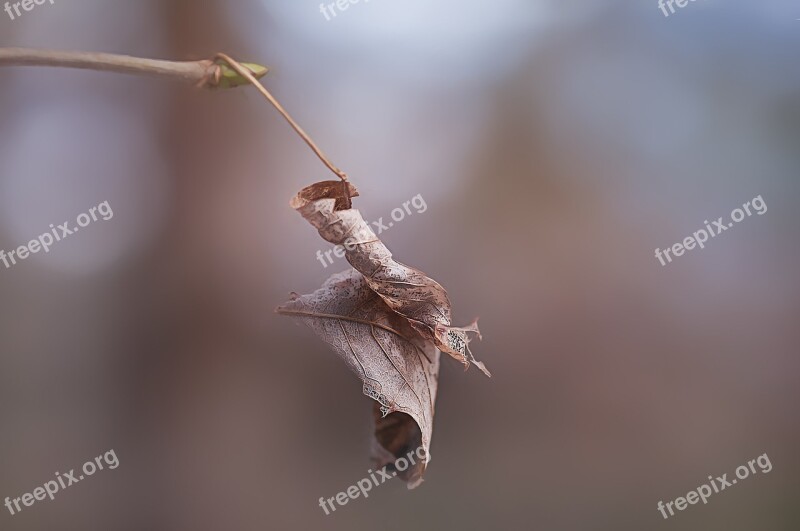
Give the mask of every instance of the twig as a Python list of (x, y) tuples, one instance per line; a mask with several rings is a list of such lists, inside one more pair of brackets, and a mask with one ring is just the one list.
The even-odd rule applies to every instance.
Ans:
[(217, 88), (228, 88), (243, 85), (248, 83), (253, 84), (278, 111), (325, 165), (342, 180), (345, 187), (346, 208), (350, 208), (350, 197), (347, 187), (348, 177), (344, 172), (336, 167), (316, 145), (310, 137), (257, 79), (267, 74), (268, 68), (260, 65), (248, 63), (240, 63), (223, 53), (216, 54), (213, 59), (181, 62), (149, 59), (113, 54), (86, 52), (74, 52), (20, 48), (0, 48), (0, 66), (39, 66), (62, 67), (135, 74), (153, 75), (194, 82), (198, 87)]
[[(39, 66), (62, 67), (134, 74), (152, 75), (193, 82), (202, 87), (215, 88), (225, 88), (247, 84), (247, 80), (231, 78), (231, 73), (238, 77), (236, 73), (210, 59), (195, 61), (171, 61), (148, 59), (114, 54), (47, 50), (23, 48), (0, 48), (0, 66)], [(263, 77), (269, 69), (259, 65), (246, 64), (254, 77)]]
[(342, 170), (338, 169), (316, 145), (306, 132), (296, 123), (288, 113), (281, 105), (257, 79), (240, 64), (224, 53), (217, 53), (216, 58), (224, 60), (243, 77), (252, 83), (262, 94), (281, 114), (290, 125), (314, 152), (326, 166), (342, 180), (345, 187), (345, 191), (344, 196), (347, 208), (351, 208), (350, 197), (347, 186), (348, 177)]

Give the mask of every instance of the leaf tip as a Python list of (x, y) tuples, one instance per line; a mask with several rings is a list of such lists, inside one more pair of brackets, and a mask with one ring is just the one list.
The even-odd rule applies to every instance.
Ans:
[(478, 368), (480, 370), (488, 377), (491, 378), (492, 376), (490, 372), (485, 366), (483, 363), (473, 359), (472, 361)]

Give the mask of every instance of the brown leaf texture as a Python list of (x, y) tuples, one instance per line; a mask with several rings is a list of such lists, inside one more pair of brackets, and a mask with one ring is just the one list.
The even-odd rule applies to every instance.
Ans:
[[(475, 360), (469, 348), (470, 332), (480, 336), (476, 320), (466, 327), (454, 327), (451, 323), (451, 305), (444, 287), (420, 271), (395, 261), (391, 253), (363, 219), (359, 211), (350, 207), (350, 198), (359, 194), (349, 182), (325, 181), (303, 188), (290, 203), (328, 242), (344, 246), (346, 259), (355, 269), (331, 276), (319, 290), (307, 295), (293, 294), (292, 299), (277, 312), (298, 317), (335, 350), (362, 381), (364, 393), (375, 400), (374, 409), (375, 438), (373, 442), (373, 457), (378, 468), (387, 465), (412, 488), (420, 483), (430, 457), (430, 445), (441, 350), (464, 364), (465, 370), (473, 363), (489, 377), (489, 372), (482, 363)], [(425, 458), (403, 471), (394, 468), (394, 461), (420, 447), (424, 449)]]
[[(375, 400), (375, 442), (372, 454), (379, 468), (423, 446), (428, 457), (432, 432), (432, 424), (438, 380), (440, 353), (432, 344), (419, 336), (408, 324), (404, 318), (391, 310), (376, 293), (371, 290), (362, 274), (352, 269), (332, 276), (314, 293), (301, 296), (294, 294), (291, 300), (277, 310), (283, 314), (293, 315), (302, 321), (335, 350), (362, 381), (364, 394)], [(412, 488), (421, 482), (428, 460), (419, 459), (406, 470), (397, 472)]]
[[(433, 341), (437, 348), (463, 363), (466, 370), (472, 362), (488, 376), (492, 376), (483, 364), (474, 359), (470, 350), (468, 333), (472, 332), (481, 337), (476, 320), (465, 327), (451, 327), (451, 305), (445, 290), (441, 285), (421, 272), (394, 260), (391, 253), (363, 219), (358, 210), (345, 208), (345, 188), (338, 181), (323, 181), (307, 187), (300, 191), (290, 204), (294, 208), (317, 229), (321, 237), (331, 243), (344, 246), (346, 260), (364, 276), (370, 288), (378, 294), (392, 310), (408, 319), (409, 324), (426, 339)], [(347, 183), (350, 198), (358, 195), (354, 187)]]

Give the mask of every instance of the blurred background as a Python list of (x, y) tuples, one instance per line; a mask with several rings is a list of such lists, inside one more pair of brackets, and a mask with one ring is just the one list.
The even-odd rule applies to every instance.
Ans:
[[(264, 83), (360, 189), (355, 207), (373, 221), (420, 193), (428, 206), (381, 235), (397, 259), (423, 270), (448, 288), (457, 325), (480, 315), (484, 339), (472, 349), (494, 374), (491, 380), (443, 356), (429, 467), (424, 484), (411, 492), (395, 479), (326, 516), (318, 504), (368, 475), (371, 404), (354, 375), (310, 330), (272, 312), (291, 292), (310, 293), (347, 263), (323, 267), (314, 254), (330, 248), (287, 203), (293, 194), (312, 182), (334, 178), (253, 88), (210, 92), (159, 79), (50, 68), (0, 68), (0, 249), (10, 250), (107, 199), (115, 215), (0, 273), (0, 499), (19, 496), (113, 448), (121, 463), (12, 516), (2, 507), (0, 530), (287, 529), (795, 530), (800, 528), (799, 313), (798, 177), (800, 4), (786, 0), (695, 1), (666, 18), (653, 0), (491, 0), (376, 0), (355, 4), (328, 20), (315, 0), (75, 1), (38, 6), (13, 21), (0, 11), (0, 45), (94, 51), (178, 60), (203, 59), (219, 52), (271, 66)], [(769, 209), (662, 267), (653, 255), (760, 194)], [(774, 470), (748, 479), (665, 521), (656, 508), (767, 452)]]

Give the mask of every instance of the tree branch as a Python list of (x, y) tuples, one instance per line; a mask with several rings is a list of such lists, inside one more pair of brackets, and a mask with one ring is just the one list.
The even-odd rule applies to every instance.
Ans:
[[(121, 55), (87, 52), (75, 52), (21, 48), (0, 48), (0, 66), (44, 66), (73, 68), (133, 74), (151, 75), (193, 82), (200, 87), (211, 88), (228, 88), (247, 84), (251, 82), (225, 64), (221, 64), (211, 59), (195, 61), (172, 61), (148, 59)], [(257, 64), (243, 63), (252, 73), (255, 78), (261, 78), (267, 73), (268, 68)]]
[(73, 68), (112, 72), (158, 76), (194, 82), (200, 88), (229, 88), (249, 84), (253, 84), (262, 94), (280, 113), (327, 167), (341, 179), (344, 190), (346, 208), (351, 208), (347, 174), (335, 166), (316, 145), (310, 137), (258, 80), (268, 72), (268, 68), (261, 65), (250, 63), (240, 63), (226, 54), (218, 53), (211, 59), (183, 62), (148, 59), (122, 55), (88, 52), (76, 52), (21, 48), (0, 48), (0, 66), (41, 66)]

